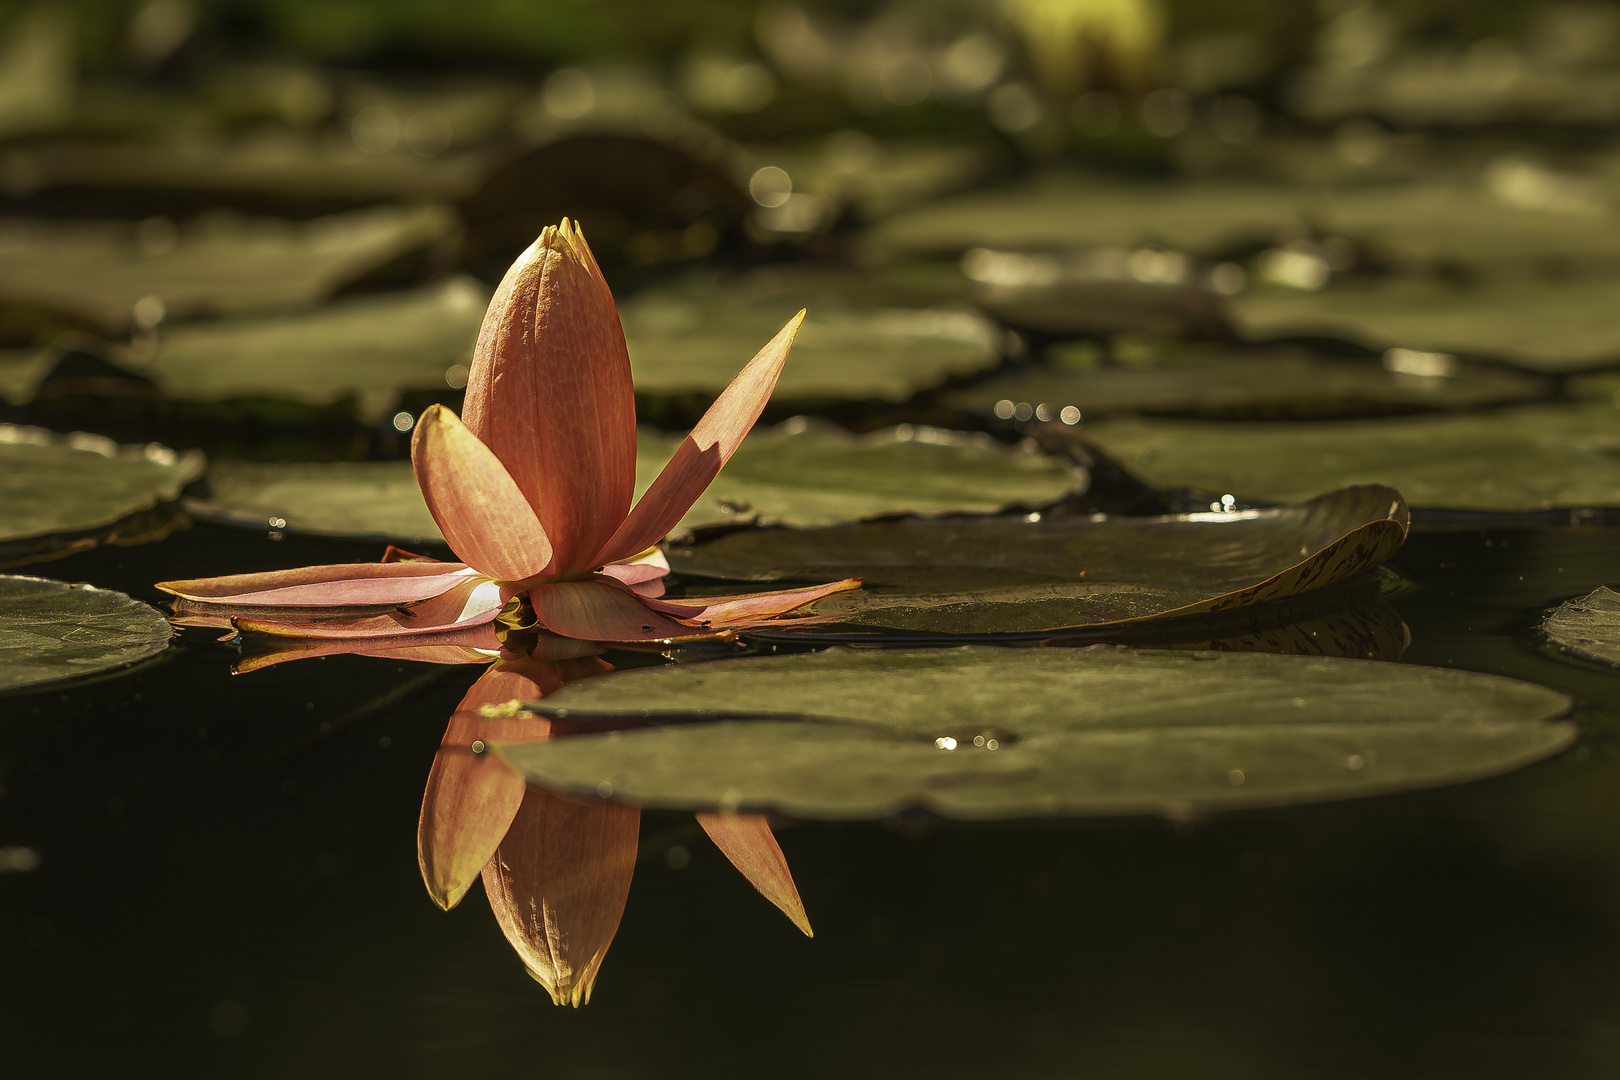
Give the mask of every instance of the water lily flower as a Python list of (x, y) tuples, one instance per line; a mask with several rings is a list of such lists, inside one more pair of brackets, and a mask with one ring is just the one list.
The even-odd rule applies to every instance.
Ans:
[[(554, 638), (540, 655), (567, 656), (561, 659), (525, 658), (494, 663), (469, 690), (452, 717), (426, 783), (418, 829), (419, 867), (431, 897), (445, 910), (457, 905), (479, 875), (498, 925), (532, 976), (547, 989), (555, 1003), (578, 1006), (588, 1001), (596, 975), (619, 925), (634, 871), (639, 834), (639, 808), (607, 801), (582, 802), (529, 785), (489, 748), (495, 743), (544, 739), (572, 734), (567, 721), (542, 719), (526, 713), (492, 719), (481, 716), (481, 707), (539, 698), (569, 683), (613, 669), (599, 658), (566, 655), (572, 642)], [(763, 816), (739, 814), (699, 814), (699, 821), (730, 861), (807, 935), (810, 928), (787, 864)]]
[(411, 459), (424, 499), (459, 562), (415, 560), (335, 565), (161, 583), (193, 615), (222, 617), (239, 629), (300, 638), (359, 639), (441, 634), (508, 619), (526, 624), (525, 600), (539, 626), (558, 635), (591, 641), (628, 642), (715, 638), (788, 613), (833, 592), (858, 587), (858, 578), (812, 588), (692, 600), (660, 600), (668, 564), (656, 546), (695, 503), (762, 413), (805, 314), (802, 310), (748, 363), (702, 418), (633, 508), (636, 442), (633, 388), (625, 339), (608, 285), (579, 229), (566, 219), (545, 231), (508, 271), (488, 307), (470, 367), (463, 418), (441, 405), (428, 408), (415, 426)]

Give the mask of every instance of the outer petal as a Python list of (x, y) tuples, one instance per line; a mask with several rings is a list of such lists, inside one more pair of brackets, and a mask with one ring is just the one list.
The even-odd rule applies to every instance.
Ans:
[(351, 654), (393, 659), (445, 664), (488, 663), (498, 655), (502, 647), (493, 621), (448, 631), (391, 638), (337, 639), (273, 637), (252, 639), (261, 650), (243, 655), (234, 666), (234, 672), (240, 674), (287, 661), (341, 654)]
[(581, 804), (531, 786), (494, 857), (482, 872), (485, 889), (499, 926), (532, 975), (547, 989), (555, 1003), (578, 1006), (588, 1001), (595, 978), (620, 921), (635, 866), (640, 809), (613, 803)]
[(554, 546), (557, 576), (573, 576), (605, 561), (595, 557), (629, 511), (634, 486), (635, 448), (634, 396), (627, 348), (610, 291), (581, 233), (566, 219), (558, 227), (550, 228), (511, 266), (489, 305), (473, 357), (464, 406), (467, 425), (494, 451), (536, 512)]
[(648, 608), (676, 618), (694, 620), (703, 625), (717, 628), (752, 624), (784, 614), (834, 593), (859, 588), (862, 582), (861, 578), (850, 578), (824, 585), (806, 588), (729, 596), (668, 600), (645, 598), (644, 602)]
[(257, 607), (331, 607), (390, 606), (426, 600), (480, 575), (461, 563), (419, 562), (392, 562), (329, 565), (201, 579), (160, 582), (155, 587), (186, 599), (221, 605), (241, 605)]
[(615, 562), (661, 541), (704, 492), (759, 417), (779, 377), (805, 313), (802, 309), (746, 366), (706, 412), (597, 558), (596, 562)]
[(604, 565), (600, 571), (603, 575), (612, 577), (628, 585), (635, 585), (662, 578), (670, 572), (670, 567), (665, 554), (660, 548), (652, 547), (632, 558)]
[(443, 632), (492, 622), (504, 604), (499, 585), (491, 580), (465, 582), (451, 591), (403, 610), (355, 618), (321, 618), (307, 611), (291, 613), (286, 618), (257, 616), (236, 618), (233, 623), (240, 630), (284, 637), (346, 639), (374, 639)]
[(436, 404), (427, 409), (418, 422), (412, 442), (412, 459), (418, 482), (428, 506), (451, 548), (470, 565), (499, 580), (520, 580), (540, 575), (552, 560), (552, 546), (533, 509), (496, 455), (449, 409)]
[(530, 700), (546, 696), (566, 683), (613, 669), (595, 657), (558, 663), (520, 662), (494, 665), (469, 689), (450, 721), (430, 771), (418, 824), (418, 858), (423, 881), (435, 902), (446, 911), (457, 904), (494, 854), (524, 797), (525, 783), (496, 755), (473, 751), (474, 742), (539, 740), (551, 736), (551, 722), (534, 716), (488, 721), (479, 716), (480, 707), (519, 698)]
[(672, 621), (649, 609), (647, 601), (624, 586), (602, 579), (549, 583), (535, 586), (529, 592), (530, 602), (541, 624), (554, 633), (590, 641), (617, 642), (702, 639), (720, 636), (704, 629)]
[(762, 895), (781, 910), (807, 937), (814, 935), (785, 859), (764, 816), (755, 814), (735, 814), (704, 812), (696, 815), (698, 821), (722, 852)]

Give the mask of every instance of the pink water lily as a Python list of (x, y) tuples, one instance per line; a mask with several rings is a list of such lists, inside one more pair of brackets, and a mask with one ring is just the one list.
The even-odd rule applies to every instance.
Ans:
[(161, 583), (191, 614), (229, 619), (239, 629), (293, 637), (335, 639), (389, 639), (450, 632), (490, 623), (515, 598), (526, 599), (536, 622), (551, 633), (588, 641), (627, 642), (713, 638), (786, 614), (826, 595), (860, 585), (855, 578), (812, 588), (694, 600), (661, 600), (668, 564), (656, 546), (699, 498), (762, 413), (805, 314), (802, 310), (749, 362), (701, 419), (648, 490), (632, 508), (636, 451), (634, 399), (628, 354), (613, 298), (582, 233), (566, 219), (545, 231), (506, 273), (486, 313), (471, 365), (463, 418), (437, 404), (422, 413), (412, 440), (412, 462), (425, 501), (459, 562), (408, 561), (334, 565)]

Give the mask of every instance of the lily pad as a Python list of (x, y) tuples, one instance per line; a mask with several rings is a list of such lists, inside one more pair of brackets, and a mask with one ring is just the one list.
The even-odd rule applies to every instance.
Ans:
[(0, 424), (0, 503), (6, 510), (0, 521), (0, 545), (103, 528), (177, 499), (184, 487), (202, 475), (206, 463), (201, 453), (193, 451), (178, 453), (155, 443), (136, 447), (120, 446), (104, 436), (77, 433), (61, 436), (36, 428)]
[(713, 397), (726, 387), (741, 368), (802, 306), (811, 308), (773, 397), (777, 402), (877, 400), (900, 401), (953, 379), (993, 368), (1000, 362), (1000, 331), (983, 317), (964, 309), (861, 306), (824, 285), (811, 289), (783, 288), (770, 276), (757, 275), (737, 280), (695, 277), (635, 294), (620, 305), (637, 393), (660, 395), (692, 394)]
[(1544, 622), (1542, 629), (1549, 639), (1561, 648), (1577, 655), (1620, 668), (1620, 594), (1606, 587), (1600, 587), (1584, 597), (1566, 602)]
[(1152, 620), (1219, 612), (1280, 599), (1351, 579), (1373, 570), (1401, 546), (1406, 534), (1406, 507), (1398, 491), (1369, 485), (1344, 489), (1292, 507), (1146, 518), (1041, 516), (882, 521), (809, 530), (765, 529), (734, 532), (703, 543), (670, 547), (669, 562), (681, 574), (754, 581), (829, 580), (860, 575), (864, 587), (818, 601), (813, 612), (823, 621), (771, 634), (870, 636), (878, 633), (1046, 636), (1067, 628), (1101, 636)]
[(1451, 411), (1532, 400), (1543, 393), (1542, 381), (1535, 376), (1477, 365), (1455, 364), (1447, 374), (1423, 375), (1391, 370), (1375, 362), (1328, 358), (1290, 349), (1255, 352), (1217, 344), (1162, 351), (1148, 362), (1070, 371), (1059, 365), (1030, 365), (941, 396), (944, 405), (981, 418), (1006, 415), (1021, 406), (1026, 417), (1039, 408), (1046, 417), (1059, 417), (1070, 405), (1083, 419), (1125, 413), (1183, 416), (1268, 418), (1299, 417), (1320, 418), (1406, 412)]
[(1088, 433), (1135, 474), (1157, 485), (1233, 494), (1244, 500), (1286, 502), (1343, 483), (1385, 483), (1399, 488), (1413, 507), (1509, 512), (1549, 509), (1620, 506), (1620, 412), (1613, 404), (1597, 403), (1528, 406), (1470, 415), (1339, 421), (1330, 425), (1119, 419), (1088, 426)]
[(444, 207), (376, 208), (305, 222), (248, 219), (222, 214), (198, 219), (179, 228), (171, 223), (51, 222), (15, 218), (0, 223), (0, 305), (41, 312), (114, 335), (167, 318), (292, 306), (316, 301), (392, 260), (447, 238), (454, 218)]
[[(906, 426), (863, 436), (800, 420), (751, 433), (714, 483), (681, 522), (687, 528), (761, 520), (800, 525), (815, 525), (890, 514), (996, 511), (1011, 505), (1042, 506), (1086, 485), (1086, 473), (1049, 456), (1007, 448), (990, 439)], [(209, 471), (209, 497), (186, 502), (188, 511), (205, 518), (262, 528), (268, 525), (305, 532), (443, 543), (442, 536), (424, 504), (409, 462), (263, 464), (219, 461)], [(643, 429), (638, 436), (637, 496), (651, 484), (682, 438)]]
[(173, 633), (165, 617), (153, 608), (120, 592), (32, 577), (0, 575), (0, 691), (12, 691), (111, 670), (154, 656), (166, 649)]
[(1366, 284), (1338, 286), (1313, 294), (1254, 293), (1231, 301), (1232, 318), (1239, 332), (1253, 340), (1300, 334), (1345, 338), (1375, 349), (1399, 348), (1497, 358), (1539, 371), (1564, 372), (1620, 363), (1620, 326), (1610, 314), (1620, 305), (1620, 282), (1609, 280), (1540, 281), (1522, 280), (1460, 285), (1429, 279), (1394, 278)]
[(486, 288), (469, 279), (459, 278), (429, 289), (345, 300), (311, 311), (276, 316), (193, 323), (160, 334), (155, 354), (126, 361), (171, 397), (199, 400), (264, 397), (327, 405), (353, 394), (358, 400), (361, 420), (374, 423), (399, 400), (402, 391), (464, 385), (465, 371), (489, 297)]
[(847, 650), (634, 670), (586, 681), (526, 707), (545, 717), (642, 719), (662, 726), (497, 747), (530, 782), (568, 794), (667, 809), (773, 811), (804, 818), (861, 819), (921, 808), (946, 817), (978, 820), (1045, 815), (1161, 814), (1180, 818), (1220, 810), (1330, 800), (1451, 784), (1510, 771), (1560, 751), (1576, 738), (1572, 724), (1556, 722), (1572, 704), (1556, 691), (1496, 676), (1378, 662), (1236, 653), (1139, 651), (1105, 646), (1079, 650), (967, 648), (944, 650)]

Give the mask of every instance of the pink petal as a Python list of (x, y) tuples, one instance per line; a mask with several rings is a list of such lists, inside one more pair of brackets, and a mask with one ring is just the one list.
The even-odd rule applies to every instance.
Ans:
[(288, 637), (351, 639), (372, 639), (442, 632), (492, 622), (504, 604), (499, 585), (487, 580), (473, 580), (443, 594), (405, 609), (377, 615), (346, 618), (320, 618), (307, 611), (290, 614), (288, 618), (238, 617), (233, 623), (239, 630)]
[(345, 654), (444, 664), (487, 663), (502, 650), (494, 622), (490, 621), (446, 632), (417, 634), (391, 638), (339, 639), (273, 637), (266, 639), (265, 651), (244, 655), (233, 668), (235, 673), (242, 674), (286, 661)]
[(631, 559), (605, 564), (600, 571), (603, 575), (615, 578), (628, 585), (634, 585), (665, 577), (671, 570), (664, 552), (660, 548), (652, 547)]
[(805, 313), (802, 309), (746, 366), (706, 412), (606, 546), (596, 561), (612, 563), (661, 541), (704, 492), (760, 416), (779, 377)]
[(813, 937), (813, 932), (786, 861), (764, 815), (704, 812), (696, 815), (697, 820), (724, 855), (763, 896), (776, 906), (807, 936)]
[(649, 609), (646, 602), (628, 589), (610, 581), (595, 579), (583, 581), (548, 583), (534, 586), (529, 592), (530, 602), (542, 625), (554, 633), (585, 640), (608, 642), (653, 641), (670, 639), (687, 640), (716, 637), (713, 633), (669, 620)]
[(531, 786), (482, 878), (497, 923), (531, 975), (549, 991), (555, 1003), (578, 1006), (589, 1001), (592, 986), (621, 919), (635, 865), (640, 810), (616, 803), (582, 804)]
[(787, 613), (834, 593), (860, 588), (861, 578), (849, 578), (825, 585), (796, 589), (727, 596), (673, 600), (648, 599), (645, 606), (662, 613), (716, 627), (734, 626), (762, 621)]
[(480, 574), (460, 563), (416, 562), (340, 564), (158, 583), (156, 587), (186, 599), (220, 605), (241, 605), (259, 607), (339, 607), (399, 605), (432, 598)]
[(629, 586), (632, 592), (639, 596), (649, 599), (655, 599), (663, 596), (666, 591), (666, 585), (662, 577), (648, 581), (635, 583)]
[(452, 549), (469, 564), (492, 578), (513, 581), (537, 576), (545, 571), (552, 558), (552, 546), (535, 513), (495, 454), (449, 409), (436, 404), (425, 411), (418, 422), (412, 442), (412, 460), (421, 491), (434, 518)]
[(509, 269), (490, 303), (473, 357), (465, 399), (466, 423), (503, 463), (537, 515), (554, 547), (556, 576), (571, 577), (605, 561), (595, 557), (627, 515), (633, 494), (636, 450), (634, 399), (628, 354), (612, 295), (581, 233), (565, 218), (558, 227), (549, 227)]
[(446, 911), (456, 905), (493, 856), (523, 800), (526, 784), (498, 755), (472, 750), (475, 741), (530, 741), (549, 737), (551, 722), (540, 718), (483, 719), (478, 709), (516, 699), (538, 699), (571, 681), (612, 670), (611, 666), (593, 658), (547, 665), (529, 662), (493, 665), (468, 691), (450, 721), (427, 780), (418, 826), (418, 857), (423, 880), (434, 901)]

